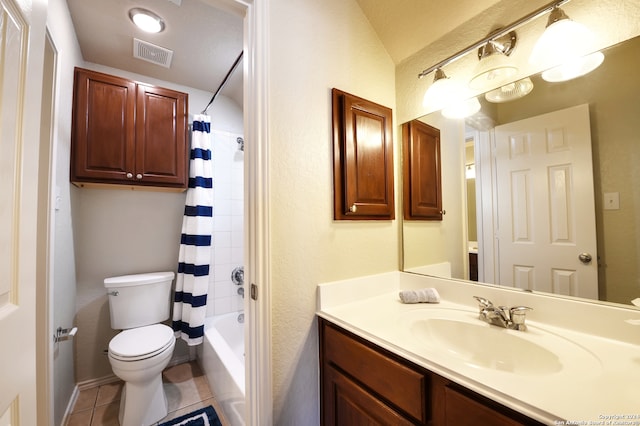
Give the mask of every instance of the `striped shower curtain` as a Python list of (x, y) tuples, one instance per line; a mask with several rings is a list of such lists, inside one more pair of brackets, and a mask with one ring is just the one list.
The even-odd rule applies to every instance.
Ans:
[(203, 340), (210, 267), (212, 234), (213, 228), (213, 193), (210, 126), (210, 117), (205, 115), (196, 115), (193, 120), (189, 174), (189, 181), (183, 219), (173, 311), (173, 327), (176, 336), (186, 341), (189, 346), (201, 344)]

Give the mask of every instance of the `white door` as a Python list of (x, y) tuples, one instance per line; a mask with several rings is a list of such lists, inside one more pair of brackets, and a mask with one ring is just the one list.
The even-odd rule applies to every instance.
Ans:
[[(40, 132), (40, 107), (42, 87), (43, 52), (45, 36), (46, 2), (23, 0), (0, 0), (0, 292), (0, 386), (0, 425), (36, 425), (38, 405), (36, 380), (41, 371), (37, 370), (36, 355), (37, 335), (36, 280), (38, 263), (38, 191)], [(46, 220), (46, 207), (43, 215)]]
[[(590, 128), (588, 104), (575, 107), (495, 127), (496, 152), (498, 215), (499, 284), (521, 288), (598, 299), (595, 215)], [(589, 263), (579, 258), (582, 253), (588, 253), (592, 259)]]

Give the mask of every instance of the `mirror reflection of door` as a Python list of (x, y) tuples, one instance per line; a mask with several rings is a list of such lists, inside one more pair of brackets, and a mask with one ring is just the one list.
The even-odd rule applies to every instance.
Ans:
[(469, 268), (469, 274), (468, 279), (472, 281), (478, 281), (479, 276), (478, 271), (478, 243), (476, 197), (475, 157), (475, 151), (474, 147), (475, 143), (473, 135), (468, 134), (465, 139), (465, 170), (466, 192), (467, 220), (467, 244)]
[[(578, 106), (495, 127), (496, 161), (496, 194), (498, 215), (496, 252), (497, 258), (496, 282), (502, 285), (574, 296), (598, 298), (594, 194), (589, 113), (588, 105)], [(593, 260), (587, 262), (582, 253), (588, 253)]]

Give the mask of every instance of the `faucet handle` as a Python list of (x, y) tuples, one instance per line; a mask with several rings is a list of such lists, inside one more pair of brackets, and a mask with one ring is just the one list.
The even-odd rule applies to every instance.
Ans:
[(473, 296), (473, 298), (477, 300), (479, 304), (480, 309), (488, 308), (489, 307), (493, 307), (493, 303), (489, 300), (478, 296)]
[(512, 323), (516, 326), (517, 329), (522, 331), (526, 330), (525, 319), (526, 321), (526, 315), (527, 311), (533, 310), (532, 308), (524, 306), (517, 306), (509, 309), (511, 319)]

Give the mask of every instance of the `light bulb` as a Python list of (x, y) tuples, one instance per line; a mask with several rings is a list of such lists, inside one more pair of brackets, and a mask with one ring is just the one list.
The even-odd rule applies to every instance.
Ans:
[(129, 11), (130, 18), (135, 25), (143, 31), (151, 33), (156, 33), (161, 32), (164, 28), (164, 22), (159, 16), (152, 12), (145, 9), (138, 8), (134, 8)]

